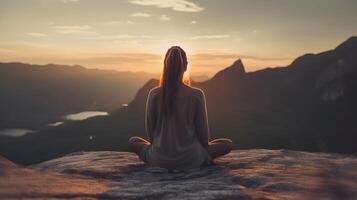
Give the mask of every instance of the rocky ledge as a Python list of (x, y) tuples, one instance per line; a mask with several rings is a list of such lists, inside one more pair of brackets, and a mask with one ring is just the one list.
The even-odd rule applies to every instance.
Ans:
[(134, 154), (125, 152), (79, 152), (31, 166), (19, 166), (3, 158), (0, 158), (0, 199), (50, 199), (54, 198), (71, 199), (202, 199), (309, 199), (357, 199), (357, 157), (338, 154), (312, 153), (284, 150), (236, 150), (228, 155), (216, 160), (216, 164), (200, 170), (193, 170), (189, 172), (179, 172), (173, 173), (161, 168), (149, 167), (143, 164)]

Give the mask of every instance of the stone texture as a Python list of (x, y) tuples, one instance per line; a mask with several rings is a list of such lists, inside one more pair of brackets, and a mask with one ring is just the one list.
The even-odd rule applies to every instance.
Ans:
[(312, 153), (284, 150), (236, 150), (226, 156), (216, 160), (216, 165), (210, 166), (200, 170), (196, 169), (189, 172), (177, 172), (173, 173), (161, 168), (145, 166), (134, 154), (125, 152), (79, 152), (31, 166), (26, 167), (18, 166), (3, 158), (0, 158), (0, 199), (43, 199), (50, 198), (95, 199), (242, 199), (357, 199), (357, 157), (338, 154)]

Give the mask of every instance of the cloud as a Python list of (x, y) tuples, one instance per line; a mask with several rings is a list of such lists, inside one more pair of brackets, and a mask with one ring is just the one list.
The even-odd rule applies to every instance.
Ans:
[(69, 3), (74, 2), (78, 2), (80, 0), (62, 0), (63, 3)]
[(48, 44), (40, 43), (36, 43), (24, 41), (15, 41), (17, 42), (12, 42), (10, 46), (11, 46), (15, 47), (15, 49), (19, 47), (24, 48), (46, 48), (50, 46)]
[(261, 30), (254, 29), (256, 30), (252, 30), (252, 34), (256, 35), (261, 33)]
[(132, 38), (132, 36), (124, 34), (125, 35), (102, 35), (94, 36), (84, 37), (81, 39), (96, 40), (110, 40), (125, 39)]
[(215, 60), (234, 59), (239, 59), (237, 58), (246, 59), (250, 59), (260, 61), (284, 61), (294, 59), (290, 57), (266, 57), (250, 55), (241, 54), (223, 53), (198, 53), (192, 55), (192, 58), (199, 60), (208, 60), (206, 59)]
[(222, 35), (200, 35), (191, 37), (192, 40), (205, 39), (218, 39), (229, 38), (230, 36), (231, 35), (224, 34)]
[(37, 37), (46, 37), (49, 35), (42, 33), (34, 32), (25, 33), (28, 34), (26, 35)]
[(138, 65), (138, 63), (143, 63), (147, 62), (152, 63), (152, 62), (156, 63), (160, 63), (162, 58), (162, 56), (161, 55), (146, 53), (122, 53), (120, 54), (113, 54), (97, 55), (93, 55), (86, 58), (84, 59), (87, 61), (97, 63), (101, 63), (105, 62), (115, 64), (128, 64), (128, 63), (132, 64), (132, 66)]
[(129, 16), (136, 17), (151, 17), (151, 14), (140, 12), (136, 12), (138, 13), (134, 13)]
[(191, 2), (188, 0), (129, 0), (129, 3), (138, 5), (147, 6), (155, 6), (161, 8), (170, 8), (173, 10), (183, 12), (199, 12), (205, 10), (203, 9), (205, 8), (201, 7), (195, 3)]
[(65, 30), (87, 30), (92, 28), (91, 26), (87, 25), (84, 25), (80, 26), (53, 26), (54, 29)]
[(88, 25), (83, 25), (81, 26), (55, 26), (51, 27), (55, 30), (55, 32), (63, 34), (81, 34), (94, 35), (98, 34), (98, 33), (91, 31), (92, 27)]
[(0, 46), (0, 55), (2, 56), (6, 55), (10, 55), (16, 52), (17, 51), (9, 49), (1, 48)]
[(205, 73), (210, 75), (214, 75), (218, 71), (227, 67), (231, 65), (234, 61), (238, 59), (242, 59), (244, 66), (247, 71), (254, 71), (268, 67), (283, 66), (287, 65), (291, 63), (292, 57), (268, 57), (256, 55), (242, 54), (237, 53), (211, 52), (212, 53), (206, 52), (208, 53), (198, 53), (189, 55), (189, 61), (191, 69), (192, 74), (198, 74)]
[(142, 71), (146, 72), (157, 73), (161, 69), (162, 65), (162, 55), (147, 53), (119, 53), (115, 54), (107, 53), (84, 53), (82, 54), (78, 54), (74, 57), (69, 57), (60, 61), (63, 63), (75, 64), (79, 64), (87, 67), (91, 67), (103, 69), (113, 69), (123, 71)]
[(197, 21), (194, 20), (189, 23), (191, 24), (194, 25), (192, 24), (197, 24)]
[(107, 26), (112, 26), (121, 24), (125, 24), (130, 25), (134, 24), (134, 22), (129, 20), (125, 21), (108, 21), (103, 23), (102, 25)]
[(100, 35), (94, 36), (84, 37), (81, 39), (96, 40), (114, 40), (131, 39), (148, 39), (152, 38), (152, 36), (146, 35), (133, 35), (123, 34), (121, 35)]
[(169, 21), (170, 19), (171, 18), (166, 15), (161, 15), (159, 18), (159, 20), (164, 21)]

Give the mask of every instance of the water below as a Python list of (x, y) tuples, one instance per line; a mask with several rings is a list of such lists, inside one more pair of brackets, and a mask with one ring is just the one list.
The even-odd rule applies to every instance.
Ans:
[(80, 120), (84, 120), (92, 117), (99, 116), (104, 116), (108, 115), (108, 112), (96, 111), (87, 111), (78, 113), (72, 114), (70, 114), (65, 116), (65, 119), (70, 120), (76, 121)]
[(0, 130), (0, 136), (4, 136), (17, 137), (23, 136), (34, 131), (26, 129), (18, 129), (14, 128), (16, 129), (6, 129)]
[(48, 126), (58, 126), (63, 124), (63, 122), (56, 122), (52, 123), (49, 123)]
[[(104, 116), (108, 115), (108, 112), (96, 111), (84, 111), (86, 112), (82, 112), (71, 114), (66, 115), (65, 114), (64, 119), (74, 121), (84, 120), (92, 117), (99, 116)], [(0, 136), (4, 136), (17, 137), (23, 136), (29, 133), (34, 132), (33, 130), (16, 128), (12, 128), (14, 129), (6, 129), (0, 130)], [(57, 122), (49, 123), (48, 126), (59, 126), (63, 124), (64, 122), (59, 121)]]

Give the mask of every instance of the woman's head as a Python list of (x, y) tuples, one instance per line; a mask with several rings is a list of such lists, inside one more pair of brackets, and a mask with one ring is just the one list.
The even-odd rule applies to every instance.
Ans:
[(167, 85), (172, 85), (178, 86), (184, 81), (183, 78), (184, 73), (187, 69), (188, 61), (187, 62), (187, 57), (185, 52), (181, 47), (177, 46), (174, 46), (169, 49), (168, 50), (165, 56), (163, 69), (160, 80), (159, 86), (164, 87), (165, 83)]
[(162, 105), (163, 109), (166, 114), (171, 112), (174, 96), (179, 86), (182, 84), (190, 85), (190, 81), (189, 77), (184, 79), (184, 74), (187, 69), (188, 64), (187, 57), (185, 51), (181, 47), (177, 46), (172, 46), (167, 52), (164, 60), (164, 64), (163, 69), (160, 80), (159, 85), (162, 89), (163, 93), (162, 94)]

